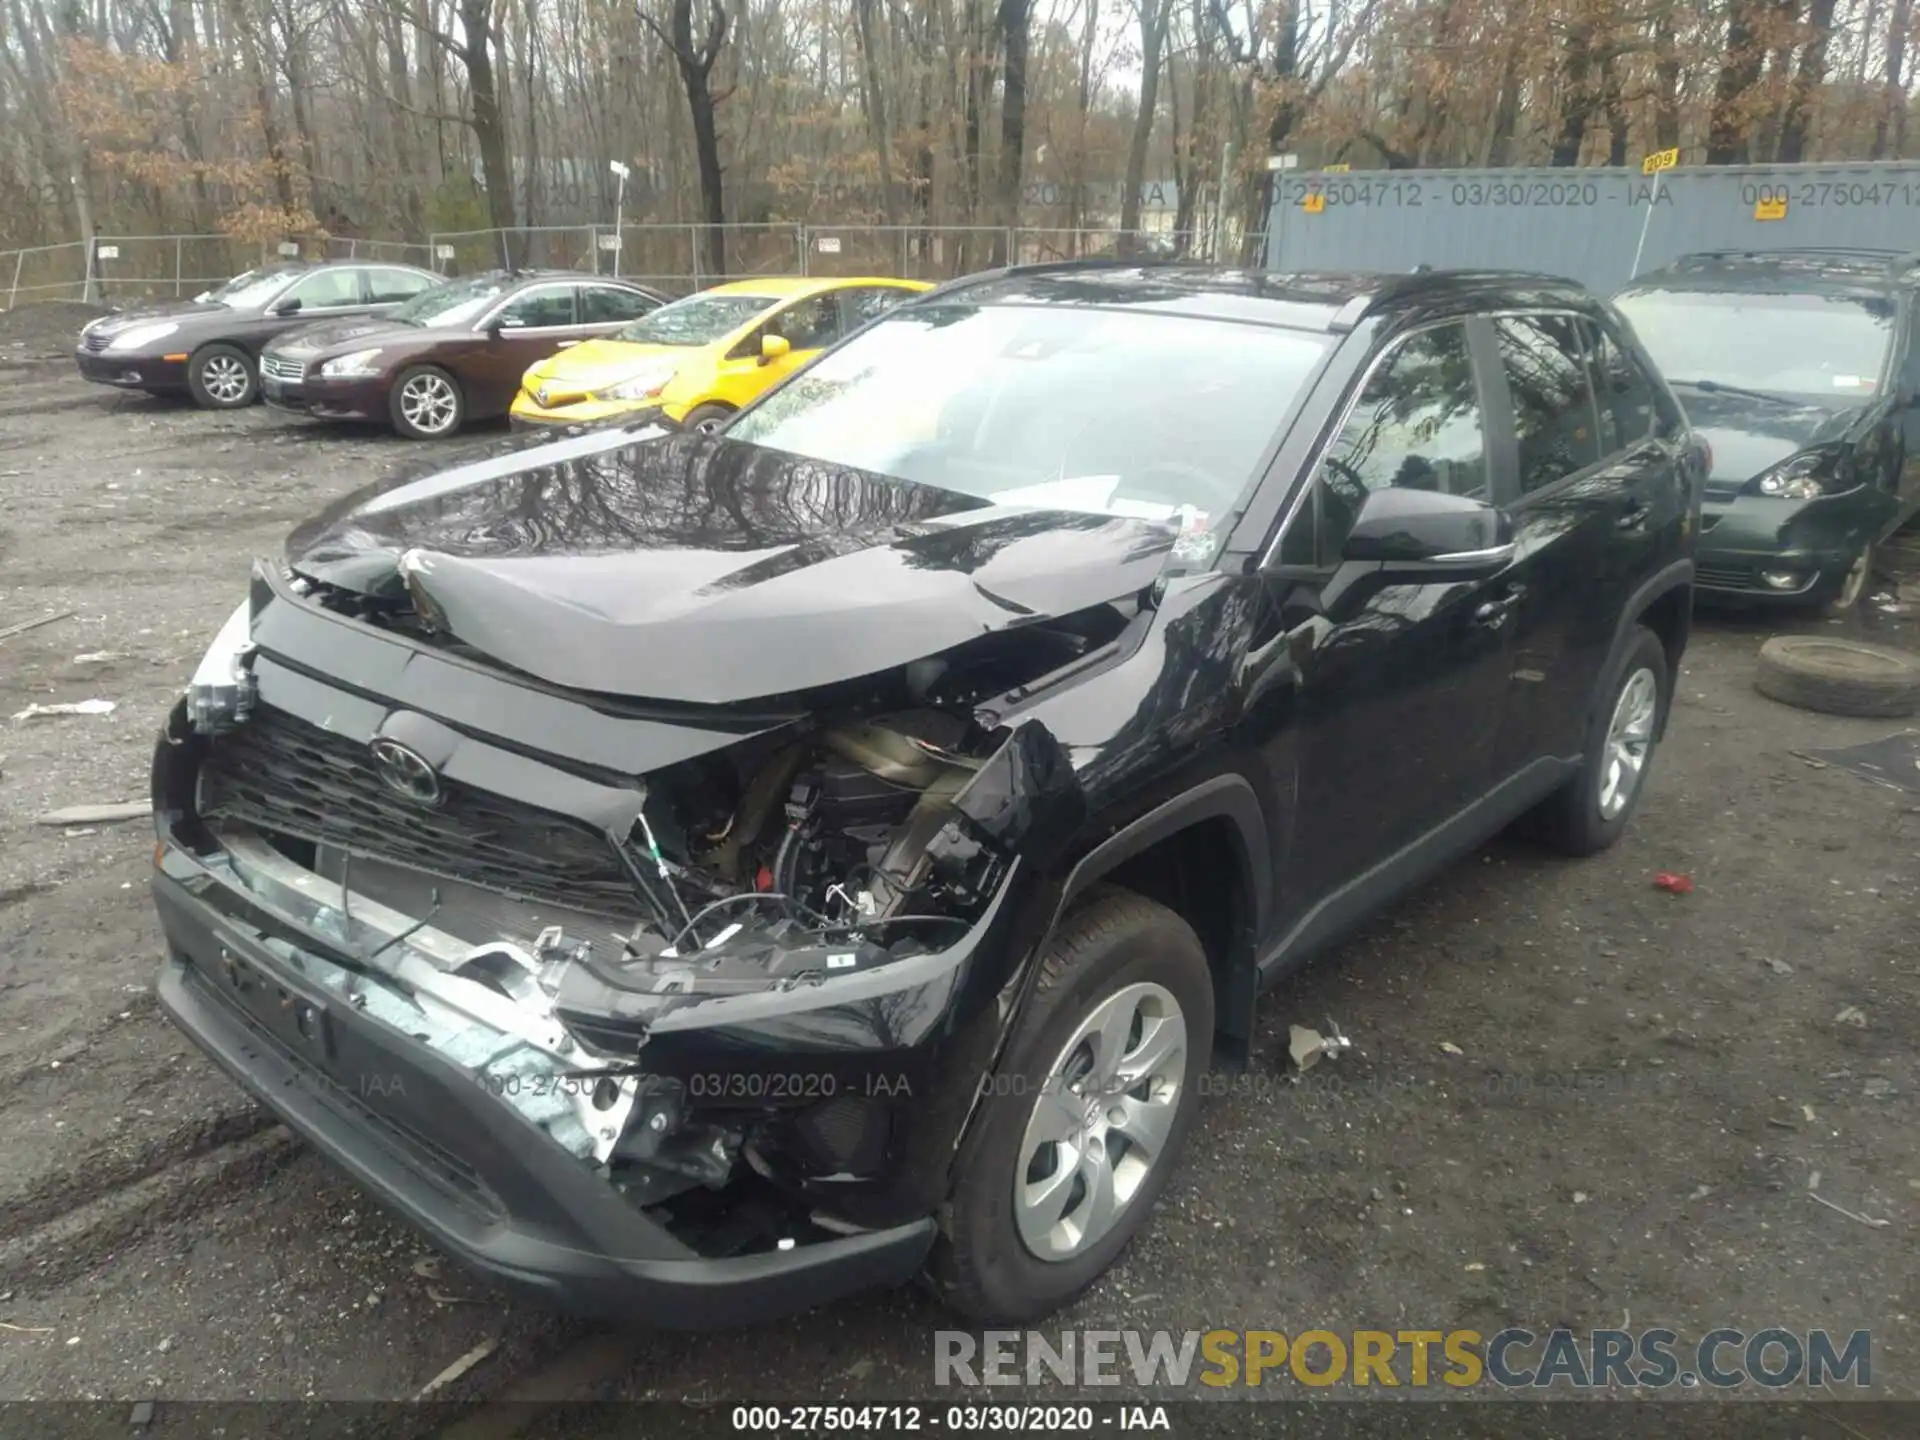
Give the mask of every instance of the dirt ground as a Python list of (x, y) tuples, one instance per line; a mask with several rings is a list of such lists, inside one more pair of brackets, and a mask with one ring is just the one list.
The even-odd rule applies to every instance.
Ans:
[[(1750, 688), (1759, 624), (1703, 618), (1644, 807), (1623, 844), (1591, 862), (1552, 862), (1504, 839), (1436, 881), (1270, 999), (1244, 1092), (1213, 1100), (1160, 1213), (1114, 1274), (1051, 1328), (1531, 1328), (1665, 1325), (1692, 1339), (1715, 1327), (1872, 1330), (1875, 1393), (1920, 1397), (1920, 1115), (1919, 795), (1879, 787), (1792, 753), (1877, 739), (1902, 725), (1826, 718), (1773, 705)], [(256, 1110), (157, 1015), (150, 988), (160, 940), (144, 887), (152, 840), (145, 822), (49, 828), (35, 818), (64, 805), (144, 799), (153, 730), (210, 636), (243, 594), (246, 564), (306, 512), (419, 449), (385, 436), (332, 432), (256, 411), (224, 417), (82, 385), (61, 356), (73, 317), (0, 316), (0, 627), (67, 610), (72, 615), (0, 641), (0, 1399), (403, 1399), (482, 1341), (497, 1344), (448, 1394), (548, 1398), (554, 1393), (686, 1400), (894, 1398), (932, 1393), (933, 1332), (953, 1323), (917, 1291), (865, 1298), (747, 1337), (621, 1334), (508, 1303), (453, 1269)], [(1288, 1085), (1287, 1025), (1333, 1018), (1356, 1050)], [(1877, 610), (1854, 622), (1895, 643), (1920, 647), (1914, 616)], [(108, 714), (7, 720), (34, 703), (111, 700)], [(1687, 872), (1697, 888), (1681, 897), (1654, 888), (1655, 871)]]

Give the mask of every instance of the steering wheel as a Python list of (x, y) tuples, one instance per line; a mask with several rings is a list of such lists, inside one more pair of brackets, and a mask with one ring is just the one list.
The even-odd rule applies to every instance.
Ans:
[[(1191, 504), (1210, 514), (1224, 510), (1238, 497), (1240, 486), (1232, 484), (1216, 473), (1192, 462), (1176, 459), (1163, 459), (1151, 463), (1125, 478), (1121, 487), (1122, 493), (1136, 493), (1143, 490), (1153, 497), (1176, 505)], [(1155, 486), (1150, 479), (1159, 474), (1179, 484)]]

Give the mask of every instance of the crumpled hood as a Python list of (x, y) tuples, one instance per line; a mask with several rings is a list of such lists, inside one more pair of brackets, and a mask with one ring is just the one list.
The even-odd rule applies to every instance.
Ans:
[(289, 537), (288, 562), (304, 577), (377, 596), (412, 596), (454, 636), (503, 664), (555, 684), (589, 691), (700, 704), (730, 704), (796, 692), (885, 670), (989, 633), (1139, 592), (1161, 572), (1179, 535), (1175, 524), (1066, 510), (1009, 506), (731, 441), (643, 424), (595, 429), (553, 441), (536, 435), (454, 468), (404, 474), (345, 498)]
[(1688, 389), (1678, 391), (1695, 432), (1711, 446), (1714, 464), (1708, 483), (1710, 491), (1733, 491), (1758, 474), (1808, 446), (1845, 437), (1863, 407), (1857, 404), (1778, 404), (1723, 392), (1702, 392)]

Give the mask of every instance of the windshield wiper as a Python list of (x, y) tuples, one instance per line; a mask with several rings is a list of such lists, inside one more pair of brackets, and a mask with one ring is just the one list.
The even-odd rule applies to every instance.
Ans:
[(1681, 380), (1669, 379), (1669, 384), (1675, 387), (1692, 389), (1707, 393), (1720, 393), (1763, 401), (1793, 408), (1801, 408), (1801, 402), (1776, 394), (1710, 380)]

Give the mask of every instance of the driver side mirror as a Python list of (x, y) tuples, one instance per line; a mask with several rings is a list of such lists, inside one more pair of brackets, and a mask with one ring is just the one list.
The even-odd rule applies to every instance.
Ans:
[(276, 316), (282, 317), (298, 313), (304, 307), (301, 299), (297, 297), (288, 297), (277, 302), (272, 308), (272, 313)]
[(1341, 549), (1342, 561), (1385, 565), (1389, 569), (1465, 579), (1494, 574), (1511, 561), (1515, 550), (1511, 518), (1503, 511), (1478, 499), (1437, 491), (1392, 487), (1369, 491)]
[(788, 355), (791, 351), (791, 344), (785, 337), (769, 333), (762, 337), (760, 351), (760, 364), (765, 365)]

